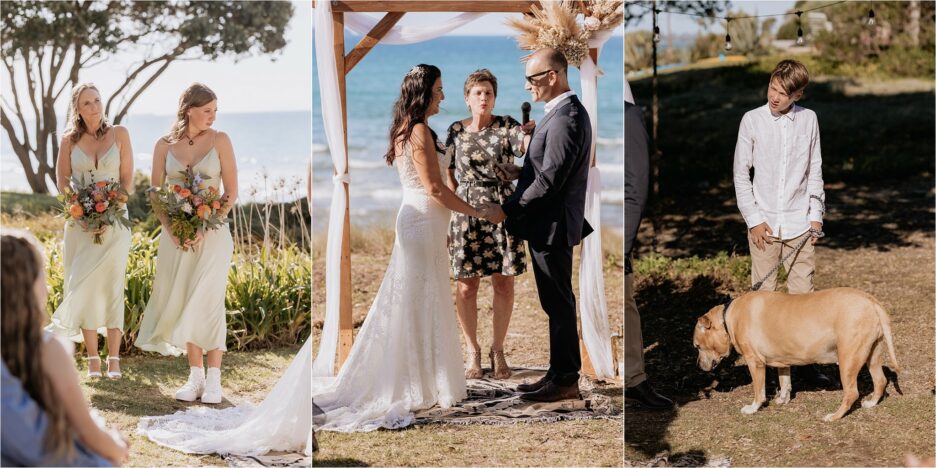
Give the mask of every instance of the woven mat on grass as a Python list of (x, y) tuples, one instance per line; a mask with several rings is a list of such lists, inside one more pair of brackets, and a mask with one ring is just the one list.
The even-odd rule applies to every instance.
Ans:
[(271, 452), (263, 456), (249, 456), (227, 455), (223, 457), (230, 467), (311, 467), (311, 458), (301, 453), (281, 452)]
[(550, 403), (528, 402), (520, 399), (516, 389), (517, 384), (537, 380), (545, 374), (545, 369), (523, 368), (513, 368), (515, 374), (508, 380), (496, 380), (492, 378), (474, 379), (468, 381), (468, 397), (457, 405), (450, 408), (435, 407), (417, 412), (415, 424), (420, 425), (439, 423), (461, 425), (477, 424), (496, 425), (524, 423), (541, 423), (565, 420), (590, 419), (612, 419), (621, 417), (622, 408), (610, 398), (593, 390), (608, 386), (582, 377), (579, 383), (583, 399), (579, 400), (566, 400)]

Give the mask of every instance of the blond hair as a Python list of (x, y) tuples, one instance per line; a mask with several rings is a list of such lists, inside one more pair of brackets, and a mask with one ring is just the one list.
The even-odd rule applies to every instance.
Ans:
[(200, 83), (193, 83), (184, 91), (179, 100), (176, 116), (176, 120), (171, 127), (168, 135), (164, 139), (171, 144), (180, 141), (188, 127), (189, 121), (188, 113), (189, 109), (203, 106), (213, 101), (217, 100), (215, 93), (205, 85)]
[(481, 83), (487, 82), (490, 83), (493, 89), (493, 93), (496, 98), (497, 94), (497, 78), (487, 69), (480, 69), (471, 73), (467, 78), (464, 84), (464, 95), (468, 96), (470, 92), (471, 88)]
[[(67, 123), (64, 133), (64, 137), (73, 144), (77, 143), (83, 134), (87, 132), (88, 128), (78, 111), (78, 101), (82, 92), (89, 89), (100, 92), (93, 83), (88, 82), (77, 85), (73, 88), (69, 105), (67, 116)], [(105, 115), (94, 135), (95, 138), (102, 138), (110, 127), (110, 125)]]
[(21, 230), (3, 230), (0, 234), (0, 292), (2, 312), (0, 316), (0, 354), (10, 374), (17, 378), (26, 392), (44, 411), (48, 419), (48, 426), (44, 441), (45, 450), (66, 460), (75, 456), (70, 428), (63, 407), (57, 400), (53, 386), (43, 370), (43, 325), (45, 318), (46, 304), (41, 304), (35, 289), (43, 270), (45, 261), (38, 241), (29, 232)]
[(790, 95), (805, 88), (809, 81), (809, 76), (807, 68), (801, 62), (794, 60), (783, 60), (777, 64), (770, 77), (771, 82), (776, 79), (785, 92)]

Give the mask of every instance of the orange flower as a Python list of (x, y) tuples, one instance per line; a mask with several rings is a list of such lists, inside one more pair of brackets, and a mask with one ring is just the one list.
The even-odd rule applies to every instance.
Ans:
[(118, 192), (117, 197), (118, 202), (122, 203), (126, 203), (128, 200), (128, 196)]
[(107, 184), (107, 182), (105, 181), (99, 181), (95, 184), (98, 188), (102, 188), (106, 186)]
[(112, 200), (117, 196), (117, 192), (115, 191), (109, 191), (108, 194), (108, 199)]
[(208, 190), (212, 193), (216, 193), (217, 191), (217, 189), (213, 186), (209, 186)]
[(102, 213), (106, 210), (107, 206), (104, 202), (100, 202), (95, 205), (95, 209), (98, 213)]
[(221, 203), (217, 200), (216, 200), (211, 203), (212, 208), (217, 210), (221, 208)]
[(75, 219), (79, 219), (84, 213), (83, 209), (80, 204), (75, 203), (70, 206), (69, 210), (69, 214)]
[(183, 188), (179, 191), (179, 195), (183, 198), (188, 198), (192, 193), (189, 189), (185, 188)]
[(210, 212), (210, 208), (206, 205), (201, 205), (196, 208), (196, 213), (199, 218), (206, 219), (208, 215)]
[(104, 200), (104, 194), (100, 192), (93, 192), (92, 195), (92, 199), (96, 202), (100, 202)]
[(176, 184), (176, 185), (173, 186), (173, 190), (174, 192), (179, 193), (182, 189), (182, 187), (181, 186)]

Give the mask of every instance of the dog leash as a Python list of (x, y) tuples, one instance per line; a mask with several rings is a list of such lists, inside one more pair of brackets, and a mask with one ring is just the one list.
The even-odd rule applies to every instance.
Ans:
[[(752, 291), (758, 291), (763, 285), (773, 274), (777, 273), (781, 265), (783, 265), (790, 257), (799, 253), (804, 246), (806, 242), (813, 238), (819, 239), (825, 236), (823, 231), (810, 228), (808, 232), (812, 235), (803, 238), (803, 240), (789, 253), (785, 256), (759, 281), (752, 286)], [(819, 201), (821, 207), (820, 210), (823, 215), (825, 212), (825, 207), (823, 199), (816, 195), (810, 195), (810, 199), (815, 199)]]

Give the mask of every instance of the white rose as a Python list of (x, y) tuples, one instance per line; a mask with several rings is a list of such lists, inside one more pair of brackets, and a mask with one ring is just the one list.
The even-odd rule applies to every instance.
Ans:
[(192, 208), (191, 204), (187, 203), (185, 203), (181, 206), (181, 210), (187, 214), (191, 214), (192, 212)]
[(584, 21), (584, 25), (586, 30), (594, 31), (598, 30), (602, 22), (597, 18), (593, 16), (588, 16)]

